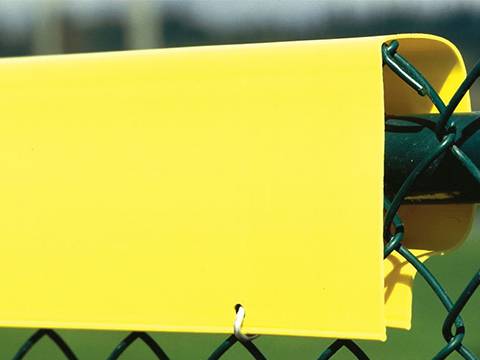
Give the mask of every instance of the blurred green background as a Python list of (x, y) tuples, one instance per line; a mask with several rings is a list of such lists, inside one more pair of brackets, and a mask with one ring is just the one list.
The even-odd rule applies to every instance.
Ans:
[[(91, 0), (0, 0), (0, 57), (102, 51), (217, 44), (352, 37), (405, 32), (421, 32), (437, 34), (452, 40), (460, 49), (469, 68), (480, 56), (480, 33), (477, 29), (480, 19), (480, 1), (441, 0), (407, 1), (355, 0), (315, 1), (297, 0), (219, 1)], [(411, 331), (389, 330), (387, 343), (360, 341), (362, 347), (372, 359), (429, 359), (444, 345), (440, 331), (446, 312), (421, 277), (417, 278), (414, 287), (413, 327)], [(477, 219), (473, 231), (463, 247), (446, 256), (428, 260), (429, 267), (455, 300), (469, 279), (478, 269), (480, 250), (480, 219)], [(162, 333), (153, 335), (172, 359), (205, 359), (224, 339), (225, 335), (199, 335)], [(315, 359), (331, 341), (308, 338), (264, 336), (255, 341), (269, 359)], [(105, 359), (126, 333), (116, 332), (59, 331), (80, 359)], [(480, 355), (480, 292), (475, 294), (462, 314), (466, 324), (466, 344)], [(11, 359), (22, 343), (32, 334), (34, 330), (0, 329), (0, 360)], [(33, 360), (64, 359), (48, 339), (44, 339), (26, 358)], [(123, 359), (155, 359), (140, 341), (124, 353)], [(244, 349), (237, 345), (223, 359), (249, 359)], [(475, 87), (472, 92), (473, 106), (480, 107), (479, 87)], [(349, 359), (354, 358), (343, 349), (334, 359)], [(451, 359), (461, 358), (454, 354)]]

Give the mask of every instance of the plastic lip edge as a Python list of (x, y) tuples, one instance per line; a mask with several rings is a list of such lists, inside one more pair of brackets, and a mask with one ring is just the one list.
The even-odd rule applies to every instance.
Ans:
[[(134, 328), (138, 331), (167, 332), (226, 334), (232, 334), (232, 328), (231, 324), (224, 327), (213, 327), (209, 326), (203, 327), (175, 326), (139, 324), (119, 324), (116, 326), (106, 323), (97, 323), (53, 322), (43, 321), (33, 322), (29, 321), (21, 322), (10, 322), (0, 321), (0, 327), (7, 328), (28, 328), (33, 329), (44, 328), (74, 330), (87, 330), (130, 331)], [(386, 330), (373, 333), (365, 332), (346, 332), (342, 333), (299, 329), (282, 329), (253, 327), (241, 328), (244, 332), (247, 328), (249, 333), (255, 333), (259, 335), (270, 335), (293, 336), (307, 337), (338, 338), (348, 339), (350, 338), (366, 340), (377, 340), (386, 341)]]

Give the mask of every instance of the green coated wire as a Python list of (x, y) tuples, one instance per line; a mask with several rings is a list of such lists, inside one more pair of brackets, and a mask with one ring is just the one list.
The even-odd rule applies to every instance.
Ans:
[(451, 328), (455, 320), (476, 290), (480, 284), (480, 269), (473, 277), (458, 299), (454, 306), (453, 306), (444, 322), (443, 329), (442, 329), (445, 337), (451, 334)]
[(133, 344), (136, 340), (140, 340), (144, 342), (155, 355), (158, 360), (169, 360), (169, 358), (154, 339), (145, 332), (132, 332), (120, 342), (107, 359), (108, 360), (115, 360), (119, 359), (126, 349)]
[(78, 360), (78, 359), (72, 350), (58, 333), (53, 330), (49, 329), (39, 329), (25, 342), (14, 356), (12, 360), (22, 360), (30, 351), (42, 338), (47, 337), (54, 343), (63, 354), (67, 360)]
[(441, 114), (438, 122), (436, 128), (436, 133), (440, 136), (446, 131), (450, 117), (453, 113), (462, 99), (480, 75), (480, 60), (469, 73), (465, 79), (457, 90), (452, 97), (447, 106), (445, 110)]
[(480, 184), (480, 170), (472, 161), (458, 146), (454, 145), (453, 145), (451, 149), (452, 154), (456, 157), (459, 161), (470, 173), (475, 180)]
[(355, 343), (352, 340), (338, 339), (327, 348), (320, 356), (317, 360), (327, 360), (331, 358), (343, 347), (347, 348), (353, 355), (355, 355), (358, 360), (369, 360), (369, 358), (363, 350)]
[[(419, 273), (426, 281), (440, 300), (449, 313), (453, 310), (453, 304), (446, 291), (435, 277), (421, 261), (406, 248), (401, 246), (398, 251), (404, 258), (412, 264)], [(456, 334), (452, 334), (449, 332), (445, 338), (450, 343), (437, 354), (433, 358), (433, 360), (439, 360), (444, 359), (455, 350), (458, 350), (461, 355), (466, 359), (471, 360), (478, 360), (477, 357), (461, 344), (465, 334), (465, 329), (462, 318), (458, 314), (455, 317), (453, 322), (456, 326), (457, 330)]]
[[(423, 75), (420, 71), (419, 71), (401, 55), (397, 51), (399, 47), (398, 41), (394, 40), (389, 45), (385, 44), (382, 45), (382, 52), (384, 61), (392, 70), (395, 73), (404, 80), (421, 95), (427, 95), (440, 114), (439, 119), (435, 126), (435, 131), (440, 140), (448, 129), (446, 127), (452, 128), (455, 124), (450, 124), (448, 121), (456, 108), (468, 90), (480, 74), (480, 62), (478, 62), (474, 69), (469, 73), (467, 77), (456, 92), (447, 106), (443, 102), (438, 93)], [(480, 171), (466, 155), (455, 145), (449, 150), (470, 173), (476, 181), (480, 184)], [(405, 74), (409, 74), (407, 78)]]
[(391, 225), (394, 216), (397, 212), (403, 200), (411, 187), (420, 174), (435, 160), (447, 150), (454, 142), (456, 136), (454, 133), (450, 133), (444, 138), (437, 148), (418, 164), (408, 176), (401, 186), (398, 191), (395, 195), (390, 207), (388, 210), (384, 220), (384, 229), (389, 229)]
[[(384, 225), (384, 239), (386, 242), (384, 246), (384, 258), (387, 258), (393, 251), (398, 249), (401, 245), (404, 235), (404, 227), (403, 223), (398, 215), (399, 214), (394, 212), (392, 224), (393, 222), (395, 232), (394, 235), (390, 235), (389, 230), (391, 228)], [(391, 201), (384, 195), (384, 209), (388, 211), (391, 207)]]
[[(419, 93), (419, 95), (428, 97), (439, 112), (443, 112), (446, 106), (438, 94), (430, 83), (416, 68), (397, 52), (399, 45), (399, 41), (395, 40), (388, 44), (382, 44), (382, 52), (384, 63), (388, 65), (392, 71), (400, 77), (410, 86)], [(410, 79), (413, 79), (413, 82), (404, 76), (408, 74)]]
[(258, 360), (267, 360), (265, 356), (261, 352), (252, 341), (239, 341), (234, 335), (230, 335), (226, 340), (222, 342), (208, 358), (208, 360), (217, 360), (221, 358), (234, 344), (239, 343), (249, 352), (253, 359)]
[[(465, 332), (463, 321), (459, 315), (461, 311), (479, 285), (480, 281), (480, 272), (475, 275), (467, 286), (454, 306), (444, 289), (430, 271), (411, 253), (407, 249), (400, 245), (397, 250), (404, 258), (412, 264), (427, 282), (449, 312), (442, 328), (442, 334), (448, 343), (434, 356), (434, 360), (444, 359), (455, 350), (464, 358), (470, 360), (477, 359), (475, 355), (467, 348), (462, 343)], [(448, 120), (468, 89), (479, 75), (480, 71), (477, 67), (470, 73), (457, 91), (447, 107), (445, 107), (438, 94), (416, 69), (404, 58), (396, 52), (399, 46), (398, 42), (392, 47), (383, 46), (383, 54), (391, 59), (384, 62), (403, 79), (402, 73), (407, 72), (416, 82), (425, 86), (426, 92), (440, 113), (440, 118), (443, 122), (437, 122), (436, 129), (441, 128), (441, 132), (437, 129), (437, 136), (444, 139), (441, 144), (445, 143), (447, 136), (443, 137), (446, 131), (455, 131), (455, 124), (449, 124)], [(395, 196), (394, 201), (386, 206), (387, 211), (384, 232), (387, 236), (391, 221), (395, 217), (401, 202), (408, 191), (409, 186), (422, 171), (419, 164), (407, 178)], [(441, 150), (442, 146), (437, 147), (436, 153), (442, 152), (449, 148), (453, 155), (455, 155), (461, 164), (466, 167), (478, 182), (480, 178), (480, 172), (473, 162), (452, 142)], [(394, 57), (400, 63), (395, 66), (391, 66)], [(455, 323), (456, 333), (452, 335), (451, 328)], [(422, 162), (427, 162), (432, 159), (433, 153)], [(421, 170), (415, 176), (411, 175), (417, 170)]]

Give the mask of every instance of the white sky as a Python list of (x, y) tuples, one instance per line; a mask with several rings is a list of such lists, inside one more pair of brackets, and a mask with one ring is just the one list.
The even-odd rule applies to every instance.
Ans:
[(242, 0), (91, 0), (0, 0), (0, 30), (19, 35), (29, 28), (33, 18), (39, 18), (43, 9), (48, 6), (65, 11), (75, 19), (82, 23), (94, 22), (107, 17), (124, 17), (130, 6), (134, 6), (140, 1), (148, 3), (155, 7), (169, 6), (189, 14), (194, 21), (211, 28), (244, 26), (249, 23), (281, 22), (286, 25), (301, 26), (313, 22), (320, 22), (333, 13), (353, 13), (359, 17), (377, 16), (383, 12), (394, 9), (415, 16), (437, 16), (443, 13), (447, 13), (455, 8), (464, 8), (470, 11), (480, 11), (480, 0)]

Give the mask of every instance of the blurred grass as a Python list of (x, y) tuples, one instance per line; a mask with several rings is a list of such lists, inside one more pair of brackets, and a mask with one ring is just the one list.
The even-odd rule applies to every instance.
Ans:
[[(433, 294), (421, 277), (417, 277), (414, 285), (413, 322), (412, 331), (406, 331), (391, 329), (388, 333), (388, 339), (385, 343), (362, 341), (358, 342), (372, 359), (430, 359), (444, 345), (441, 329), (446, 313), (439, 301)], [(453, 300), (457, 298), (473, 274), (479, 269), (480, 247), (480, 216), (470, 236), (461, 248), (445, 256), (432, 258), (427, 264), (447, 290)], [(225, 335), (211, 335), (160, 333), (151, 335), (156, 339), (172, 360), (205, 359), (225, 339)], [(331, 340), (308, 338), (263, 336), (255, 342), (269, 360), (316, 359), (324, 348), (330, 344)], [(122, 332), (74, 331), (58, 331), (81, 359), (104, 360), (126, 334)], [(473, 297), (462, 313), (466, 328), (465, 344), (480, 356), (480, 314), (478, 307), (480, 300), (480, 290)], [(32, 334), (32, 330), (0, 329), (0, 359), (11, 359), (22, 343)], [(48, 339), (43, 339), (25, 359), (32, 360), (65, 360)], [(137, 342), (123, 354), (122, 360), (144, 360), (155, 359), (142, 343)], [(223, 359), (228, 360), (250, 359), (247, 353), (238, 343)], [(345, 350), (341, 350), (334, 359), (339, 360), (354, 358)], [(459, 355), (454, 354), (448, 359), (461, 359)]]

